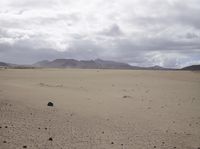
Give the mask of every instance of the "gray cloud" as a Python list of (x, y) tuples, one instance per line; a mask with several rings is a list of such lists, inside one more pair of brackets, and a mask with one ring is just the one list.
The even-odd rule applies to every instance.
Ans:
[(159, 65), (167, 67), (181, 67), (190, 64), (200, 63), (200, 23), (198, 15), (200, 14), (200, 4), (199, 0), (166, 0), (162, 1), (158, 0), (125, 0), (112, 1), (88, 0), (79, 0), (75, 1), (69, 0), (45, 0), (41, 1), (37, 0), (22, 0), (18, 1), (12, 0), (0, 1), (0, 61), (19, 63), (33, 63), (39, 60), (48, 59), (65, 58), (88, 59), (100, 58), (126, 62), (134, 65), (145, 66)]
[(114, 37), (123, 35), (123, 33), (120, 28), (117, 24), (112, 25), (110, 28), (108, 28), (105, 29), (98, 34), (102, 35), (109, 36), (114, 36)]

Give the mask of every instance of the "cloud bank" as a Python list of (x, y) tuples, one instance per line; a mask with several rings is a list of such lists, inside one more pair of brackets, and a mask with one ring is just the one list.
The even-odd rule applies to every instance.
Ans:
[(124, 62), (134, 65), (141, 66), (147, 66), (158, 65), (168, 67), (177, 68), (193, 64), (200, 64), (200, 21), (199, 17), (200, 11), (200, 4), (199, 0), (117, 0), (75, 0), (22, 0), (18, 1), (14, 0), (4, 0), (0, 2), (0, 61), (23, 64), (26, 63), (33, 63), (39, 60), (62, 58), (89, 59), (99, 58)]

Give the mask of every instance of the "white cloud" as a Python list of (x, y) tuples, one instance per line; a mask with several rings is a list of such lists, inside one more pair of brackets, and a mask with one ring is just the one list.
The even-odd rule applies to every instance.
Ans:
[[(13, 53), (16, 46), (19, 52), (22, 48), (31, 49), (32, 56), (36, 52), (49, 49), (62, 52), (54, 57), (56, 57), (65, 51), (64, 57), (88, 59), (89, 58), (100, 58), (118, 60), (138, 65), (159, 65), (169, 67), (179, 67), (186, 63), (186, 59), (192, 63), (199, 62), (200, 56), (200, 22), (198, 16), (200, 13), (200, 4), (199, 0), (145, 0), (111, 0), (109, 1), (101, 0), (22, 0), (18, 1), (14, 0), (4, 0), (0, 2), (0, 53), (4, 50), (4, 57), (0, 55), (0, 60), (12, 61), (13, 57), (12, 51), (6, 53), (5, 44), (9, 44), (13, 46)], [(33, 62), (42, 58), (36, 54), (28, 62)], [(21, 58), (18, 60), (20, 64)], [(48, 57), (53, 59), (53, 56)]]

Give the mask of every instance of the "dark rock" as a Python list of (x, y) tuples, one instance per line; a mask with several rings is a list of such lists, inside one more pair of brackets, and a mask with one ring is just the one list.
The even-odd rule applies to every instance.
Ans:
[(25, 146), (24, 144), (23, 148), (27, 148), (26, 144)]
[(125, 95), (124, 94), (123, 98), (131, 98), (131, 96)]
[(51, 102), (48, 102), (47, 106), (49, 106), (53, 107), (55, 105)]
[(3, 143), (7, 143), (7, 141), (3, 141)]
[(53, 140), (50, 136), (49, 141), (53, 141)]
[(114, 142), (111, 142), (111, 144), (114, 144)]

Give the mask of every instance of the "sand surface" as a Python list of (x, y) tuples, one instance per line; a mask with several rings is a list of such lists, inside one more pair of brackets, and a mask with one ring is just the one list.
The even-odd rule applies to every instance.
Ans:
[[(120, 70), (90, 70), (68, 69), (32, 69), (28, 70), (8, 69), (0, 69), (0, 149), (19, 149), (23, 148), (34, 149), (150, 149), (154, 148), (163, 149), (196, 149), (200, 148), (200, 72), (174, 71), (142, 71)], [(48, 107), (47, 104), (50, 101), (54, 103), (54, 107)]]

